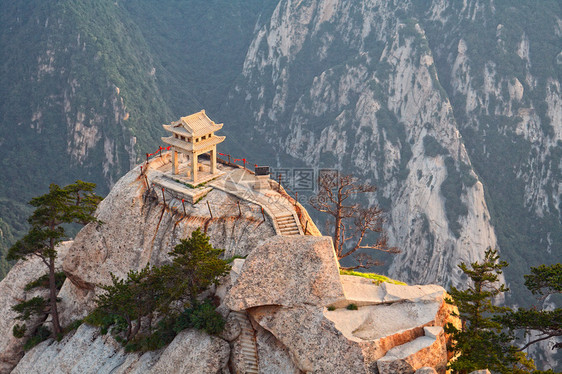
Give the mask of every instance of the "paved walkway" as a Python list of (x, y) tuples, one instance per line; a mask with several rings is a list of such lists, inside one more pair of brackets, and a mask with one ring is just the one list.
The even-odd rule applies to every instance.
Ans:
[(280, 235), (285, 235), (289, 236), (296, 235), (303, 235), (303, 231), (293, 205), (282, 195), (274, 189), (269, 188), (258, 190), (254, 188), (255, 179), (254, 175), (243, 169), (224, 167), (225, 175), (207, 184), (210, 186), (231, 194), (241, 199), (261, 206), (264, 210), (273, 220), (276, 232)]
[(254, 189), (256, 177), (245, 169), (223, 165), (219, 165), (220, 175), (207, 183), (203, 188), (191, 189), (172, 179), (171, 172), (171, 166), (168, 153), (153, 161), (162, 163), (154, 169), (157, 171), (151, 182), (186, 197), (189, 202), (193, 203), (208, 192), (208, 187), (212, 187), (235, 196), (240, 199), (260, 206), (271, 219), (277, 234), (289, 236), (298, 235), (304, 235), (298, 216), (292, 203), (284, 196), (275, 189), (276, 182), (269, 183), (273, 188)]

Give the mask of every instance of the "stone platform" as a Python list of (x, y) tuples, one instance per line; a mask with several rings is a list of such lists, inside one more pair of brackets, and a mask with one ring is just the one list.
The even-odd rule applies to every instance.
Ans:
[(152, 181), (153, 184), (161, 188), (165, 188), (167, 192), (172, 194), (176, 193), (179, 199), (184, 199), (191, 204), (195, 204), (199, 199), (205, 196), (208, 192), (212, 190), (212, 187), (206, 187), (204, 186), (192, 188), (186, 185), (179, 180), (175, 180), (169, 175), (162, 174), (161, 176), (155, 177)]

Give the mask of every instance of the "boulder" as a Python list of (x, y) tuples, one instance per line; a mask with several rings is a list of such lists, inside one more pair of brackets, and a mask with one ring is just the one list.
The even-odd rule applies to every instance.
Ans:
[(287, 348), (293, 361), (301, 371), (316, 373), (327, 373), (332, 372), (344, 374), (349, 373), (365, 373), (362, 350), (358, 344), (349, 340), (328, 320), (324, 317), (321, 306), (303, 305), (299, 307), (268, 306), (253, 308), (249, 310), (251, 316), (260, 326), (267, 330)]
[(258, 325), (256, 327), (256, 341), (258, 353), (258, 358), (260, 369), (260, 374), (276, 374), (280, 373), (287, 374), (299, 374), (303, 373), (292, 360), (288, 349), (271, 333)]
[(224, 372), (227, 365), (230, 349), (228, 343), (221, 339), (207, 335), (203, 332), (195, 330), (183, 330), (164, 350), (144, 353), (125, 353), (121, 345), (114, 340), (110, 335), (100, 335), (98, 329), (87, 325), (82, 325), (73, 333), (68, 335), (60, 342), (56, 342), (50, 339), (36, 346), (25, 355), (11, 373), (19, 374), (69, 373), (92, 374), (145, 374), (176, 373), (180, 374), (195, 373), (204, 373), (215, 374)]
[(485, 370), (477, 370), (470, 373), (471, 374), (491, 374), (489, 370), (487, 369), (483, 369)]
[(225, 341), (219, 338), (213, 337), (201, 331), (188, 329), (181, 332), (178, 335), (170, 345), (166, 347), (157, 363), (151, 369), (150, 373), (163, 373), (186, 374), (196, 373), (207, 374), (217, 374), (222, 372), (227, 367), (230, 351), (229, 344)]
[(377, 361), (377, 366), (380, 374), (413, 374), (418, 369), (426, 366), (435, 367), (437, 372), (444, 373), (447, 365), (447, 356), (443, 328), (438, 326), (424, 328), (425, 336), (419, 337), (409, 342), (393, 348), (386, 353), (386, 355)]
[(442, 299), (445, 292), (444, 288), (438, 285), (412, 285), (414, 286), (399, 285), (385, 282), (381, 284), (381, 288), (384, 293), (383, 301), (387, 303), (399, 301), (408, 301), (412, 302), (427, 301), (434, 301), (438, 299)]
[(415, 374), (438, 374), (437, 372), (434, 368), (430, 367), (423, 367), (415, 371)]
[(227, 317), (225, 321), (225, 326), (223, 331), (221, 333), (219, 337), (229, 342), (231, 342), (237, 339), (241, 332), (241, 327), (239, 323), (232, 312)]
[(334, 322), (335, 326), (348, 338), (355, 341), (362, 340), (373, 340), (386, 337), (406, 331), (418, 328), (422, 334), (421, 328), (425, 326), (434, 324), (435, 319), (441, 305), (441, 303), (419, 303), (404, 302), (398, 303), (367, 306), (361, 307), (357, 310), (348, 310), (345, 308), (340, 308), (333, 311), (325, 311), (325, 314), (328, 319)]
[(374, 305), (383, 303), (385, 294), (384, 289), (376, 284), (373, 280), (357, 276), (345, 275), (341, 275), (340, 280), (344, 289), (345, 299), (333, 305), (336, 307), (344, 307), (352, 303), (358, 306)]
[[(430, 333), (431, 330), (424, 330), (425, 327), (436, 326), (443, 326), (448, 322), (459, 324), (458, 318), (451, 317), (450, 313), (454, 308), (445, 302), (446, 293), (441, 287), (432, 285), (424, 286), (411, 286), (388, 284), (384, 283), (379, 286), (364, 278), (358, 277), (344, 276), (345, 303), (341, 301), (335, 304), (338, 308), (331, 310), (324, 309), (324, 314), (346, 338), (359, 344), (362, 349), (365, 363), (372, 370), (376, 370), (376, 361), (380, 359), (392, 348), (405, 344)], [(360, 301), (358, 310), (349, 310), (344, 306)], [(365, 297), (360, 297), (357, 290), (351, 292), (347, 290), (353, 290), (353, 285), (362, 291)], [(381, 303), (386, 297), (387, 301)], [(443, 345), (443, 352), (446, 352)]]
[(247, 257), (240, 275), (236, 283), (232, 288), (226, 298), (226, 304), (230, 309), (238, 311), (265, 305), (281, 305), (287, 307), (291, 307), (299, 305), (329, 305), (345, 298), (340, 280), (338, 265), (333, 249), (331, 238), (327, 237), (303, 236), (277, 236), (268, 240), (258, 247)]

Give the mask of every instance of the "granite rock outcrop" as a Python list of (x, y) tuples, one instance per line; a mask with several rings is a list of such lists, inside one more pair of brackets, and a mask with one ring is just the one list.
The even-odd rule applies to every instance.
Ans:
[[(40, 264), (30, 261), (18, 263), (0, 285), (7, 296), (0, 312), (4, 314), (2, 372), (27, 373), (160, 373), (164, 372), (197, 373), (322, 373), (335, 370), (339, 373), (379, 372), (383, 373), (409, 373), (426, 366), (434, 367), (440, 374), (446, 363), (447, 354), (442, 326), (451, 319), (449, 306), (444, 302), (445, 290), (437, 285), (411, 286), (386, 283), (378, 284), (366, 278), (341, 275), (330, 237), (306, 235), (287, 236), (275, 235), (273, 223), (243, 201), (235, 205), (226, 191), (211, 190), (203, 199), (204, 204), (189, 205), (184, 212), (181, 199), (174, 195), (160, 196), (147, 181), (153, 168), (163, 161), (158, 159), (149, 164), (147, 179), (137, 167), (123, 177), (100, 205), (96, 214), (103, 224), (85, 226), (73, 240), (61, 247), (60, 261), (67, 278), (60, 292), (62, 321), (66, 325), (86, 315), (94, 306), (93, 297), (100, 292), (99, 284), (109, 284), (112, 274), (122, 277), (131, 269), (137, 270), (149, 263), (157, 265), (169, 261), (167, 253), (180, 238), (187, 237), (196, 227), (202, 227), (210, 235), (213, 246), (226, 248), (226, 257), (238, 255), (233, 261), (231, 273), (223, 278), (220, 285), (209, 290), (219, 301), (218, 311), (227, 320), (224, 332), (216, 337), (191, 329), (182, 331), (170, 345), (158, 351), (143, 353), (128, 353), (109, 335), (103, 335), (94, 327), (82, 325), (59, 341), (46, 340), (25, 353), (20, 342), (11, 337), (10, 305), (23, 291), (24, 285), (36, 276)], [(207, 214), (210, 205), (216, 215)]]

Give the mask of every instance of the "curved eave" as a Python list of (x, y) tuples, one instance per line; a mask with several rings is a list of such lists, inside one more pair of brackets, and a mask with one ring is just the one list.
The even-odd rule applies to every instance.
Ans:
[(184, 151), (189, 152), (205, 152), (211, 150), (215, 146), (225, 140), (226, 136), (213, 136), (213, 137), (203, 140), (194, 144), (192, 143), (188, 143), (179, 139), (172, 137), (163, 137), (161, 138), (163, 142)]

